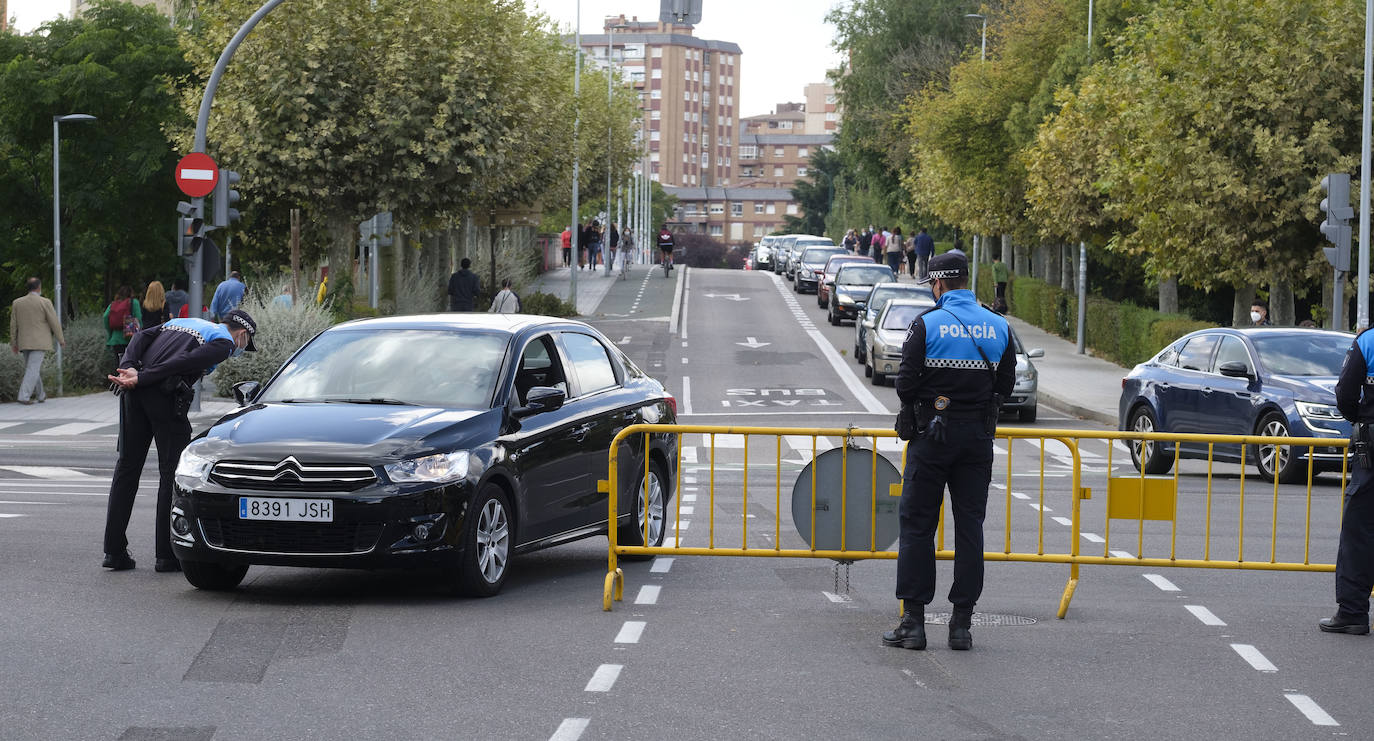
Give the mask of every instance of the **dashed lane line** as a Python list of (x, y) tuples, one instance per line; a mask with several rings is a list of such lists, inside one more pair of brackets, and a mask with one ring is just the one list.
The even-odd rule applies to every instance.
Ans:
[(1088, 532), (1080, 532), (1080, 537), (1093, 543), (1104, 543), (1105, 541), (1102, 537), (1094, 533)]
[(1230, 645), (1233, 650), (1253, 668), (1258, 671), (1268, 673), (1273, 673), (1278, 671), (1277, 667), (1269, 660), (1253, 645), (1232, 643)]
[(602, 664), (597, 669), (585, 688), (585, 692), (610, 692), (624, 667), (619, 664)]
[(1180, 588), (1161, 575), (1149, 573), (1141, 575), (1162, 591), (1175, 592), (1181, 591)]
[(5, 513), (0, 513), (0, 519), (11, 519), (24, 517), (25, 515), (21, 514)]
[(28, 466), (7, 465), (0, 466), (0, 470), (8, 471), (38, 478), (55, 479), (89, 480), (95, 477), (70, 468), (51, 466)]
[(578, 741), (589, 725), (591, 719), (585, 718), (567, 718), (561, 723), (559, 727), (551, 737), (549, 741)]
[(1184, 605), (1186, 609), (1205, 625), (1210, 626), (1226, 626), (1227, 624), (1219, 618), (1206, 607), (1199, 605)]
[(659, 585), (643, 585), (640, 590), (634, 602), (637, 605), (653, 605), (657, 604), (661, 588)]
[(1120, 550), (1112, 550), (1109, 552), (1111, 556), (1119, 558), (1137, 558), (1134, 554), (1124, 551)]
[(1322, 726), (1340, 726), (1338, 722), (1311, 699), (1308, 695), (1295, 693), (1285, 693), (1286, 698), (1315, 725)]
[(1072, 527), (1073, 522), (1069, 519), (1061, 516), (1056, 516), (1051, 518), (1056, 522), (1066, 527)]
[(832, 603), (848, 603), (852, 602), (852, 598), (849, 595), (837, 594), (825, 591), (820, 592)]
[(626, 621), (621, 628), (614, 640), (615, 643), (622, 644), (634, 644), (638, 643), (646, 626), (646, 621)]
[(674, 558), (660, 556), (654, 558), (653, 562), (650, 568), (650, 573), (669, 573), (674, 562)]
[(691, 392), (690, 377), (684, 376), (682, 380), (682, 397), (683, 415), (687, 416), (692, 414)]

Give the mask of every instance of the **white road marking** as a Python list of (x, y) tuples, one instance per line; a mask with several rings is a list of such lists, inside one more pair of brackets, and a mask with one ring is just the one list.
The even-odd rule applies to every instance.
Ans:
[(621, 628), (614, 641), (616, 643), (631, 644), (638, 643), (646, 625), (646, 621), (626, 621)]
[(1310, 697), (1304, 694), (1286, 693), (1285, 697), (1315, 725), (1322, 726), (1340, 726), (1336, 720), (1313, 701)]
[(45, 502), (23, 501), (0, 501), (0, 505), (29, 505), (48, 506), (61, 504), (56, 502)]
[(1129, 558), (1133, 559), (1137, 557), (1133, 554), (1125, 551), (1119, 550), (1112, 550), (1109, 552), (1111, 556), (1119, 558)]
[(92, 479), (96, 477), (68, 468), (49, 466), (0, 466), (0, 470), (4, 470), (29, 476), (48, 479)]
[(650, 573), (669, 573), (674, 561), (674, 557), (666, 557), (660, 556), (654, 558), (653, 562), (650, 568)]
[(687, 515), (694, 514), (694, 506), (683, 505), (679, 509), (680, 514)]
[(698, 461), (696, 447), (683, 447), (681, 453), (681, 460), (686, 463), (696, 464)]
[(998, 444), (994, 443), (993, 447), (995, 455), (1005, 455), (1007, 452), (1005, 448)]
[(698, 483), (697, 477), (692, 476), (684, 476), (682, 481), (686, 484), (694, 484)]
[(1028, 500), (1030, 497), (1026, 494), (1019, 492), (1011, 491), (1011, 496), (1021, 500)]
[(587, 684), (584, 691), (589, 692), (607, 692), (611, 690), (623, 669), (623, 665), (615, 664), (602, 664), (597, 669), (591, 679)]
[(691, 393), (690, 378), (685, 376), (682, 378), (682, 406), (684, 415), (692, 415)]
[(670, 331), (677, 331), (680, 339), (685, 341), (688, 337), (686, 315), (687, 302), (686, 289), (688, 280), (686, 276), (677, 281), (674, 300), (670, 316)]
[(689, 502), (695, 502), (697, 498), (697, 494), (685, 494), (682, 496), (682, 500), (684, 503)]
[(1182, 590), (1166, 578), (1158, 574), (1145, 574), (1141, 575), (1162, 591), (1169, 591), (1173, 592)]
[(852, 598), (848, 595), (835, 594), (827, 591), (822, 591), (822, 593), (831, 603), (848, 603), (852, 602)]
[(1277, 667), (1264, 656), (1255, 646), (1248, 644), (1230, 644), (1233, 649), (1248, 663), (1252, 666), (1255, 670), (1268, 673), (1273, 672), (1277, 672)]
[(715, 434), (717, 435), (703, 434), (702, 448), (710, 448), (714, 439), (714, 446), (719, 449), (741, 449), (745, 448), (746, 442), (746, 436), (741, 434)]
[(619, 344), (627, 344), (631, 341), (631, 337), (629, 336), (625, 336), (621, 339)]
[(0, 429), (4, 429), (22, 424), (21, 422), (0, 422)]
[(1050, 508), (1033, 502), (1028, 505), (1033, 508), (1042, 512), (1050, 512), (1054, 511)]
[(549, 741), (577, 741), (583, 735), (591, 720), (587, 718), (566, 718), (552, 736), (550, 737)]
[(20, 514), (0, 513), (0, 519), (7, 519), (20, 518), (26, 515)]
[(899, 453), (904, 450), (906, 442), (898, 438), (877, 438), (878, 451), (888, 453)]
[(72, 436), (81, 435), (92, 430), (110, 426), (109, 422), (100, 422), (94, 423), (86, 422), (65, 424), (32, 433), (36, 436)]
[(1205, 625), (1212, 626), (1226, 626), (1227, 624), (1220, 619), (1205, 606), (1197, 605), (1185, 605), (1185, 608)]
[(682, 357), (681, 360), (682, 364), (688, 364), (689, 360), (687, 357)]
[(1093, 543), (1101, 543), (1105, 542), (1102, 537), (1090, 532), (1081, 532), (1079, 536)]
[[(868, 388), (860, 383), (860, 379), (851, 369), (851, 364), (847, 363), (829, 343), (821, 332), (812, 326), (803, 325), (803, 329), (813, 341), (852, 395), (869, 413), (889, 415), (893, 414)], [(779, 293), (787, 304), (794, 307), (798, 306), (796, 298), (785, 289), (782, 279), (775, 274), (771, 276)]]
[(684, 341), (680, 344), (683, 348), (687, 348), (688, 346), (688, 342)]
[(656, 605), (661, 587), (657, 585), (644, 585), (641, 588), (635, 600), (634, 604), (641, 605)]
[(676, 530), (680, 531), (684, 531), (690, 528), (690, 521), (682, 521), (676, 524)]
[(1072, 527), (1072, 521), (1068, 518), (1057, 516), (1051, 518), (1056, 522), (1064, 526), (1068, 527)]

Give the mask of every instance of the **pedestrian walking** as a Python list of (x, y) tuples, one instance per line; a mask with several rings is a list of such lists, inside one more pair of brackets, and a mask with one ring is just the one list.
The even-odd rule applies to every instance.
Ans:
[(121, 404), (120, 434), (122, 443), (112, 479), (107, 510), (102, 567), (118, 571), (135, 568), (135, 562), (128, 549), (127, 530), (143, 467), (151, 444), (157, 442), (159, 480), (155, 520), (155, 572), (174, 572), (182, 570), (170, 545), (170, 515), (174, 478), (180, 456), (192, 436), (188, 415), (193, 395), (193, 384), (225, 360), (256, 349), (253, 340), (257, 330), (255, 322), (245, 311), (234, 309), (226, 312), (224, 324), (197, 319), (177, 318), (135, 334), (116, 373), (107, 377)]
[(887, 264), (895, 276), (899, 276), (901, 272), (901, 264), (905, 246), (900, 226), (892, 230), (889, 237), (886, 238), (884, 252)]
[(1351, 478), (1345, 490), (1335, 569), (1335, 593), (1337, 609), (1334, 615), (1319, 622), (1320, 631), (1361, 635), (1369, 634), (1369, 607), (1371, 590), (1374, 586), (1374, 455), (1370, 448), (1374, 441), (1374, 386), (1368, 385), (1368, 379), (1374, 372), (1374, 335), (1367, 329), (1356, 337), (1346, 355), (1335, 389), (1337, 409), (1342, 416), (1353, 424), (1352, 444), (1353, 460)]
[(566, 228), (561, 235), (562, 263), (563, 267), (569, 267), (571, 263), (572, 235), (570, 228)]
[(186, 291), (185, 280), (178, 279), (173, 281), (173, 289), (167, 292), (165, 298), (168, 312), (172, 318), (187, 318), (189, 311), (189, 295)]
[(273, 305), (288, 308), (294, 306), (294, 287), (291, 283), (287, 283), (282, 286), (278, 295), (272, 301)]
[(41, 378), (41, 367), (46, 353), (53, 350), (53, 339), (60, 346), (65, 347), (64, 335), (52, 302), (41, 295), (41, 280), (37, 277), (31, 277), (26, 282), (27, 293), (11, 303), (10, 325), (11, 350), (16, 354), (22, 354), (24, 369), (16, 398), (21, 405), (46, 402), (46, 394)]
[(859, 237), (857, 255), (860, 256), (868, 256), (871, 248), (874, 233), (873, 226), (869, 225)]
[(460, 262), (460, 270), (452, 274), (448, 282), (447, 291), (450, 302), (450, 311), (459, 311), (468, 312), (475, 311), (477, 297), (481, 290), (480, 280), (476, 274), (470, 270), (471, 262), (470, 258), (463, 258)]
[(1016, 362), (1006, 320), (979, 305), (968, 287), (968, 260), (961, 255), (943, 254), (930, 260), (928, 282), (932, 282), (936, 305), (913, 321), (907, 333), (895, 389), (902, 405), (898, 420), (899, 435), (909, 440), (899, 512), (900, 528), (896, 596), (905, 603), (900, 625), (882, 636), (883, 645), (919, 650), (925, 648), (924, 607), (933, 601), (935, 588), (935, 550), (933, 541), (947, 484), (955, 529), (954, 576), (948, 596), (953, 606), (948, 635), (949, 648), (966, 651), (972, 647), (971, 626), (973, 610), (983, 590), (983, 527), (993, 459), (993, 439), (1001, 399), (1012, 392)]
[(1006, 288), (1011, 279), (1011, 271), (1002, 258), (1000, 253), (994, 256), (991, 269), (995, 286), (995, 299), (1001, 299), (1005, 305), (1006, 298)]
[(620, 235), (619, 231), (614, 223), (610, 223), (606, 230), (606, 237), (609, 248), (609, 252), (605, 261), (606, 273), (607, 277), (611, 277), (613, 264), (618, 254), (620, 243)]
[(1250, 312), (1251, 326), (1274, 326), (1269, 318), (1267, 304), (1263, 301), (1256, 299), (1251, 304)]
[(511, 278), (504, 278), (501, 284), (501, 289), (494, 298), (488, 311), (490, 313), (496, 313), (509, 314), (521, 312), (520, 300), (513, 290)]
[(842, 244), (846, 252), (853, 254), (856, 250), (858, 246), (858, 237), (854, 229), (849, 229), (846, 233), (842, 241)]
[(102, 318), (103, 323), (107, 330), (106, 346), (112, 352), (117, 367), (133, 335), (142, 328), (142, 309), (139, 301), (132, 297), (132, 288), (125, 284), (117, 290), (115, 297), (107, 307)]
[(886, 227), (882, 227), (876, 231), (872, 237), (869, 256), (876, 262), (882, 261), (886, 246)]
[(239, 271), (231, 271), (228, 278), (217, 286), (210, 305), (211, 317), (218, 322), (222, 322), (229, 312), (240, 305), (246, 290), (246, 286)]
[(584, 234), (584, 239), (586, 246), (588, 268), (593, 271), (597, 269), (599, 255), (602, 244), (602, 235), (599, 221), (593, 220), (588, 226)]
[(927, 268), (929, 260), (934, 256), (935, 248), (933, 239), (927, 232), (924, 226), (913, 239), (913, 247), (917, 263), (916, 268), (917, 278), (924, 281), (927, 277)]
[(167, 306), (164, 288), (160, 281), (153, 280), (147, 286), (141, 308), (143, 313), (142, 326), (146, 329), (163, 323), (172, 318)]

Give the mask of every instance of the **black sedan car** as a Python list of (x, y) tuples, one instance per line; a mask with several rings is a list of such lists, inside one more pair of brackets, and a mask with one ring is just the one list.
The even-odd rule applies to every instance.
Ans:
[[(1352, 429), (1335, 408), (1334, 386), (1353, 337), (1347, 333), (1295, 328), (1205, 329), (1182, 337), (1133, 370), (1123, 379), (1119, 408), (1120, 430), (1156, 432), (1349, 438)], [(1307, 475), (1309, 448), (1260, 444), (1246, 454), (1246, 462), (1254, 462), (1265, 481), (1296, 482)], [(1173, 467), (1175, 444), (1133, 441), (1130, 446), (1133, 463), (1147, 474), (1163, 474)], [(1317, 446), (1312, 457), (1315, 472), (1341, 468), (1343, 448)], [(1208, 443), (1181, 443), (1178, 452), (1180, 458), (1207, 458)], [(1240, 462), (1241, 445), (1215, 445), (1215, 460)]]
[(857, 319), (870, 292), (875, 285), (898, 281), (895, 275), (889, 266), (872, 264), (848, 264), (839, 269), (832, 280), (828, 280), (833, 296), (827, 307), (828, 321), (833, 325), (840, 325), (843, 319)]
[[(206, 590), (233, 589), (252, 565), (362, 568), (435, 567), (442, 583), (471, 596), (494, 596), (506, 581), (511, 556), (607, 532), (607, 500), (596, 484), (607, 475), (608, 452), (616, 434), (632, 423), (673, 423), (676, 417), (676, 400), (595, 329), (578, 322), (523, 315), (447, 314), (355, 321), (327, 329), (295, 353), (265, 386), (247, 381), (235, 389), (241, 406), (188, 445), (178, 465), (171, 523), (174, 549), (190, 584)], [(658, 545), (662, 541), (676, 458), (673, 436), (632, 437), (621, 446), (618, 529), (621, 543)]]

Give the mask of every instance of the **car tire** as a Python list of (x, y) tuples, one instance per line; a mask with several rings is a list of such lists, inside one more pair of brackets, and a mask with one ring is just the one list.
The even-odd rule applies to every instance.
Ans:
[(472, 597), (490, 597), (499, 593), (510, 571), (510, 558), (513, 548), (513, 522), (511, 506), (504, 490), (496, 484), (488, 483), (480, 489), (472, 504), (464, 523), (464, 548), (454, 584), (456, 593)]
[(795, 294), (801, 294), (802, 292), (799, 281), (793, 281), (793, 290)]
[(873, 367), (867, 363), (865, 359), (864, 366), (864, 374), (866, 378), (871, 378), (873, 374)]
[(1036, 422), (1038, 408), (1036, 405), (1031, 407), (1018, 410), (1018, 421), (1024, 423)]
[[(1254, 461), (1260, 475), (1266, 482), (1273, 482), (1277, 476), (1279, 483), (1289, 484), (1301, 481), (1305, 473), (1305, 465), (1291, 445), (1252, 445)], [(1254, 433), (1265, 436), (1286, 437), (1290, 435), (1286, 419), (1278, 413), (1272, 412), (1264, 415)]]
[[(1162, 446), (1158, 441), (1127, 441), (1133, 463), (1137, 470), (1148, 475), (1164, 474), (1172, 468), (1172, 459), (1163, 453)], [(1128, 422), (1127, 431), (1149, 433), (1158, 431), (1156, 420), (1152, 412), (1146, 406), (1140, 406), (1133, 411)]]
[(863, 345), (856, 339), (853, 352), (856, 363), (862, 364), (866, 362)]
[(837, 316), (833, 306), (827, 310), (827, 319), (832, 326), (838, 326), (841, 324), (841, 320)]
[[(634, 517), (632, 521), (620, 526), (617, 533), (617, 541), (620, 545), (658, 547), (662, 545), (666, 534), (666, 519), (667, 505), (670, 498), (668, 476), (656, 461), (649, 466), (648, 502), (646, 507), (644, 479), (642, 466), (633, 487), (635, 507)], [(654, 556), (646, 554), (621, 554), (620, 560), (635, 562), (651, 560)], [(644, 538), (645, 516), (646, 510), (648, 514), (648, 538)]]
[(180, 564), (184, 576), (191, 585), (198, 589), (208, 591), (229, 591), (235, 589), (245, 577), (249, 567), (245, 565), (228, 566), (212, 563), (181, 559)]
[(870, 379), (873, 386), (885, 386), (887, 375), (877, 371), (875, 366), (868, 366)]
[(818, 288), (817, 293), (817, 303), (818, 307), (822, 308), (826, 308), (826, 304), (822, 300), (822, 295)]

